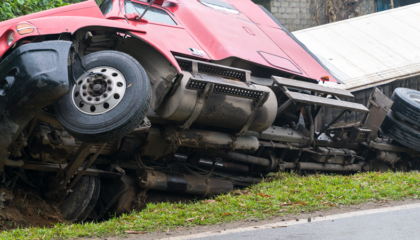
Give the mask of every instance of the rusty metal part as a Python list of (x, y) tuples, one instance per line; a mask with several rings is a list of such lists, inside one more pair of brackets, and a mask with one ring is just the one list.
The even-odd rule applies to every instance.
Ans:
[(298, 169), (302, 171), (308, 170), (319, 171), (330, 171), (334, 172), (347, 171), (351, 171), (358, 172), (362, 170), (362, 165), (360, 164), (345, 165), (335, 164), (325, 164), (306, 162), (299, 162), (301, 163), (297, 163)]
[(325, 147), (317, 147), (316, 150), (317, 153), (311, 152), (307, 152), (306, 155), (307, 156), (312, 160), (318, 162), (326, 163), (341, 164), (347, 164), (345, 165), (353, 164), (355, 158), (356, 152), (352, 150), (345, 149), (341, 149)]
[(333, 140), (333, 141), (338, 142), (357, 142), (355, 143), (364, 142), (368, 142), (371, 131), (370, 129), (355, 127), (356, 126), (352, 126), (350, 127), (336, 128), (332, 128), (325, 130), (325, 134)]
[[(264, 171), (270, 171), (268, 172), (275, 171), (276, 171), (278, 167), (279, 161), (280, 160), (276, 158), (274, 153), (270, 150), (268, 152), (267, 150), (268, 157), (269, 155), (270, 165), (267, 167), (263, 168)], [(283, 152), (280, 158), (283, 159), (284, 157), (284, 152)]]
[[(117, 140), (119, 141), (115, 141), (107, 143), (101, 152), (101, 155), (111, 155), (113, 154), (120, 148), (121, 140)], [(102, 144), (92, 144), (91, 148), (89, 150), (90, 153), (94, 153), (98, 151)], [(76, 139), (75, 142), (75, 147), (73, 153), (74, 154), (75, 154), (82, 144), (83, 142)]]
[(388, 151), (399, 152), (409, 152), (410, 150), (410, 149), (400, 145), (397, 145), (390, 143), (382, 141), (382, 139), (376, 139), (374, 140), (369, 142), (368, 148), (369, 147), (373, 148), (375, 149)]
[(7, 216), (7, 214), (3, 211), (4, 207), (5, 209), (13, 199), (13, 194), (12, 194), (11, 198), (5, 198), (6, 194), (5, 192), (1, 192), (0, 195), (0, 215), (3, 219), (8, 221), (11, 222)]
[(38, 159), (44, 162), (59, 163), (66, 163), (68, 159), (74, 152), (75, 146), (76, 148), (75, 140), (72, 136), (65, 131), (58, 133), (54, 130), (47, 126), (43, 125), (38, 125), (34, 130), (32, 136), (32, 140), (30, 143), (30, 153), (33, 158)]
[(17, 167), (19, 168), (23, 166), (24, 165), (24, 161), (20, 160), (14, 160), (6, 159), (5, 164), (5, 166), (12, 167)]
[(54, 195), (54, 192), (60, 191), (64, 190), (72, 177), (77, 173), (79, 168), (82, 164), (83, 162), (90, 153), (90, 149), (92, 145), (91, 143), (82, 143), (82, 144), (73, 158), (65, 168), (60, 170), (57, 174), (54, 180), (51, 182), (50, 187), (53, 190), (46, 195), (49, 196)]
[(332, 125), (343, 115), (348, 111), (346, 110), (343, 111), (334, 119), (326, 126), (315, 136), (315, 139), (319, 139), (317, 138), (323, 133)]
[[(66, 163), (71, 155), (75, 154), (80, 147), (82, 142), (73, 138), (68, 132), (64, 131), (58, 132), (54, 130), (47, 126), (41, 125), (34, 129), (32, 136), (32, 140), (30, 143), (30, 151), (32, 158), (39, 159), (44, 162), (59, 163)], [(112, 155), (118, 150), (120, 146), (121, 140), (107, 143), (101, 152), (101, 155)], [(92, 144), (91, 148), (89, 149), (89, 153), (93, 153), (97, 152), (100, 148), (102, 144)]]
[(111, 157), (114, 159), (122, 160), (132, 156), (135, 155), (138, 148), (144, 141), (146, 137), (147, 136), (137, 135), (128, 135), (124, 137), (123, 137), (121, 141), (121, 143), (118, 149)]
[(286, 169), (296, 169), (297, 165), (296, 163), (292, 162), (283, 162), (278, 165), (280, 166), (278, 166), (280, 171), (284, 171)]
[(174, 173), (167, 173), (152, 171), (147, 170), (142, 172), (139, 177), (138, 183), (141, 188), (162, 190), (167, 191), (182, 192), (190, 194), (203, 195), (203, 196), (220, 194), (221, 193), (225, 193), (233, 190), (233, 185), (231, 181), (216, 179), (199, 177), (191, 175), (186, 175)]
[(144, 144), (140, 145), (139, 152), (141, 156), (146, 156), (150, 158), (151, 160), (155, 160), (161, 157), (169, 155), (174, 152), (175, 149), (173, 145), (171, 145), (167, 142), (163, 136), (164, 135), (160, 128), (155, 128), (153, 127), (149, 129), (149, 130), (147, 138)]
[(124, 183), (126, 188), (128, 188), (128, 191), (127, 191), (119, 198), (117, 203), (112, 207), (111, 212), (115, 212), (117, 216), (122, 214), (125, 213), (129, 214), (128, 213), (132, 212), (133, 208), (133, 203), (136, 197), (137, 189), (138, 188), (137, 183), (133, 177), (126, 175), (121, 178), (121, 181), (125, 182)]
[[(264, 86), (249, 84), (244, 82), (227, 79), (213, 75), (201, 74), (192, 74), (188, 72), (184, 72), (184, 76), (179, 86), (173, 94), (167, 97), (160, 107), (155, 112), (163, 119), (171, 120), (180, 123), (185, 123), (193, 112), (198, 98), (197, 89), (188, 89), (191, 78), (202, 82), (196, 84), (202, 89), (200, 91), (204, 90), (205, 86), (210, 83), (214, 84), (213, 92), (207, 99), (199, 115), (194, 122), (201, 125), (220, 127), (237, 130), (241, 129), (250, 122), (249, 130), (260, 132), (271, 126), (275, 119), (277, 112), (277, 100), (273, 91), (269, 88)], [(255, 119), (250, 119), (255, 111)], [(261, 104), (259, 109), (254, 108)], [(265, 102), (263, 101), (267, 96), (268, 98)], [(258, 94), (258, 98), (253, 98)]]
[(360, 122), (360, 125), (372, 130), (369, 136), (369, 140), (377, 138), (377, 133), (383, 122), (388, 112), (391, 108), (393, 104), (393, 101), (385, 95), (377, 88), (375, 87), (370, 96), (368, 101), (367, 108), (371, 111), (365, 114)]
[[(309, 134), (309, 138), (307, 142), (304, 144), (299, 144), (297, 145), (301, 148), (305, 148), (308, 147), (313, 144), (314, 140), (315, 131), (314, 120), (312, 116), (312, 112), (309, 106), (308, 108), (307, 106), (306, 111), (307, 117), (309, 120), (309, 124), (310, 130), (308, 134)], [(306, 131), (306, 129), (305, 127), (301, 127), (302, 129)], [(303, 132), (301, 129), (300, 132)], [(299, 127), (298, 130), (299, 132)]]
[(251, 152), (255, 152), (259, 147), (259, 143), (257, 138), (252, 136), (235, 137), (225, 133), (206, 130), (192, 129), (186, 129), (181, 131), (177, 131), (174, 127), (167, 127), (165, 130), (165, 139), (173, 145), (178, 146), (182, 146), (196, 148), (211, 148), (215, 149), (236, 150), (245, 150)]
[(269, 159), (243, 154), (235, 152), (228, 152), (228, 153), (221, 151), (215, 151), (213, 152), (209, 152), (208, 154), (224, 159), (229, 159), (234, 160), (241, 163), (247, 164), (251, 164), (265, 167), (269, 167), (271, 166), (271, 162)]
[[(223, 161), (222, 159), (216, 159), (215, 166), (216, 167), (234, 171), (243, 172), (247, 172), (249, 171), (249, 167), (245, 165), (232, 163), (230, 162)], [(199, 162), (199, 164), (210, 166), (214, 165), (213, 164), (213, 161), (208, 159), (200, 159)]]
[(264, 131), (260, 132), (249, 131), (245, 133), (245, 136), (253, 136), (259, 138), (257, 139), (276, 141), (291, 143), (307, 143), (309, 138), (299, 133), (298, 131), (291, 128), (287, 128), (276, 126), (272, 126), (270, 127)]
[[(25, 162), (22, 166), (19, 162), (19, 165), (14, 164), (8, 166), (13, 167), (19, 167), (22, 169), (39, 171), (52, 172), (58, 172), (63, 169), (62, 168), (67, 166), (67, 164), (54, 164), (50, 163), (30, 162)], [(124, 175), (116, 172), (112, 172), (100, 170), (98, 169), (88, 168), (84, 174), (84, 175), (91, 176), (101, 177), (112, 178), (119, 178), (123, 176)], [(77, 173), (79, 173), (84, 169), (81, 167), (77, 169)]]
[(115, 205), (120, 198), (129, 191), (129, 186), (121, 179), (105, 179), (101, 181), (101, 189), (98, 201), (93, 211), (90, 213), (89, 218), (94, 220), (102, 218), (110, 209), (114, 205)]
[(151, 126), (151, 122), (148, 118), (147, 115), (143, 120), (129, 135), (135, 135), (142, 134), (148, 132)]
[(393, 164), (397, 162), (402, 158), (401, 154), (395, 152), (385, 151), (377, 151), (376, 154), (376, 159), (383, 162), (391, 164)]
[(78, 170), (77, 175), (67, 187), (67, 190), (70, 190), (77, 182), (83, 175), (86, 171), (88, 167), (89, 168), (96, 159), (101, 152), (104, 147), (105, 147), (106, 143), (103, 143), (96, 153), (92, 156), (91, 156), (89, 160), (84, 166), (82, 170), (82, 171), (79, 172)]
[(359, 149), (361, 148), (360, 144), (362, 143), (352, 143), (338, 142), (332, 141), (330, 137), (329, 137), (324, 133), (317, 138), (314, 143), (317, 146), (321, 146), (339, 148), (355, 149)]
[(288, 99), (288, 100), (278, 107), (276, 118), (280, 117), (285, 110), (293, 103), (291, 99)]
[(369, 171), (379, 172), (377, 171), (384, 173), (389, 171), (393, 169), (386, 163), (381, 161), (379, 161), (374, 159), (374, 160), (369, 161), (367, 164), (364, 164), (362, 170), (365, 172), (371, 172)]

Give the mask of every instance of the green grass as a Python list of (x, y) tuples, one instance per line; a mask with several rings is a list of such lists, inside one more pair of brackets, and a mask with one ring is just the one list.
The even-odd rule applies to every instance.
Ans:
[(99, 223), (69, 224), (58, 224), (50, 228), (40, 228), (18, 229), (2, 232), (0, 237), (6, 239), (62, 239), (82, 237), (96, 237), (124, 235), (126, 231), (135, 231), (142, 233), (156, 231), (164, 231), (178, 227), (192, 227), (200, 225), (218, 224), (251, 218), (262, 219), (296, 213), (302, 210), (311, 211), (330, 208), (334, 206), (356, 204), (369, 201), (376, 201), (397, 200), (407, 198), (416, 198), (420, 193), (420, 173), (412, 172), (408, 173), (366, 173), (347, 176), (325, 175), (301, 176), (295, 174), (281, 173), (273, 175), (272, 179), (243, 190), (237, 190), (228, 194), (214, 197), (213, 199), (196, 201), (187, 204), (175, 203), (148, 204), (146, 209), (141, 212), (136, 212)]

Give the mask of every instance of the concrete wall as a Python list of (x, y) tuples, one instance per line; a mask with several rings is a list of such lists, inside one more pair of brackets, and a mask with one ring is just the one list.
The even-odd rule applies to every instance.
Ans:
[(311, 4), (312, 0), (271, 0), (271, 10), (272, 14), (276, 17), (283, 26), (290, 31), (293, 31), (311, 27), (317, 26), (317, 22), (313, 20), (311, 10), (312, 9)]
[[(317, 23), (323, 24), (327, 23), (325, 16), (326, 16), (326, 5), (325, 0), (253, 0), (255, 3), (260, 4), (267, 8), (279, 21), (284, 27), (290, 31), (295, 31), (316, 26), (320, 24)], [(355, 17), (364, 15), (376, 12), (376, 7), (375, 0), (361, 0), (363, 1), (357, 9), (355, 14), (349, 17)], [(316, 18), (316, 5), (318, 6), (319, 12), (318, 16)]]

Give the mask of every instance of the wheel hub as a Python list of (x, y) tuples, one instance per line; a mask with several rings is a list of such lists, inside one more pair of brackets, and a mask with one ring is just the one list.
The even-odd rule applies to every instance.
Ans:
[(83, 74), (77, 81), (77, 83), (74, 87), (72, 93), (72, 99), (76, 108), (82, 112), (91, 115), (102, 114), (109, 111), (118, 105), (123, 98), (126, 90), (126, 82), (124, 77), (121, 72), (111, 67), (101, 66), (103, 67), (96, 67), (87, 71), (91, 73), (100, 73), (95, 75)]
[(102, 85), (100, 84), (95, 84), (93, 88), (93, 91), (98, 94), (101, 94), (102, 93), (101, 89), (102, 91)]

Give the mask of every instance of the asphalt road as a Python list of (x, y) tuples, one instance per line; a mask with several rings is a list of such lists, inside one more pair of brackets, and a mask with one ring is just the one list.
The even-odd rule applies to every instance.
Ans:
[[(364, 239), (362, 240), (377, 239), (385, 240), (392, 239), (420, 239), (420, 204), (415, 204), (408, 209), (398, 208), (389, 208), (388, 210), (376, 211), (359, 212), (339, 215), (321, 218), (317, 218), (310, 222), (302, 220), (295, 223), (291, 222), (287, 223), (271, 224), (271, 226), (260, 226), (253, 229), (249, 227), (232, 233), (215, 233), (211, 236), (191, 236), (183, 239), (210, 240), (229, 240), (233, 239), (250, 240), (273, 240), (282, 239), (301, 240), (312, 239), (333, 240)], [(257, 228), (265, 228), (260, 230)]]

